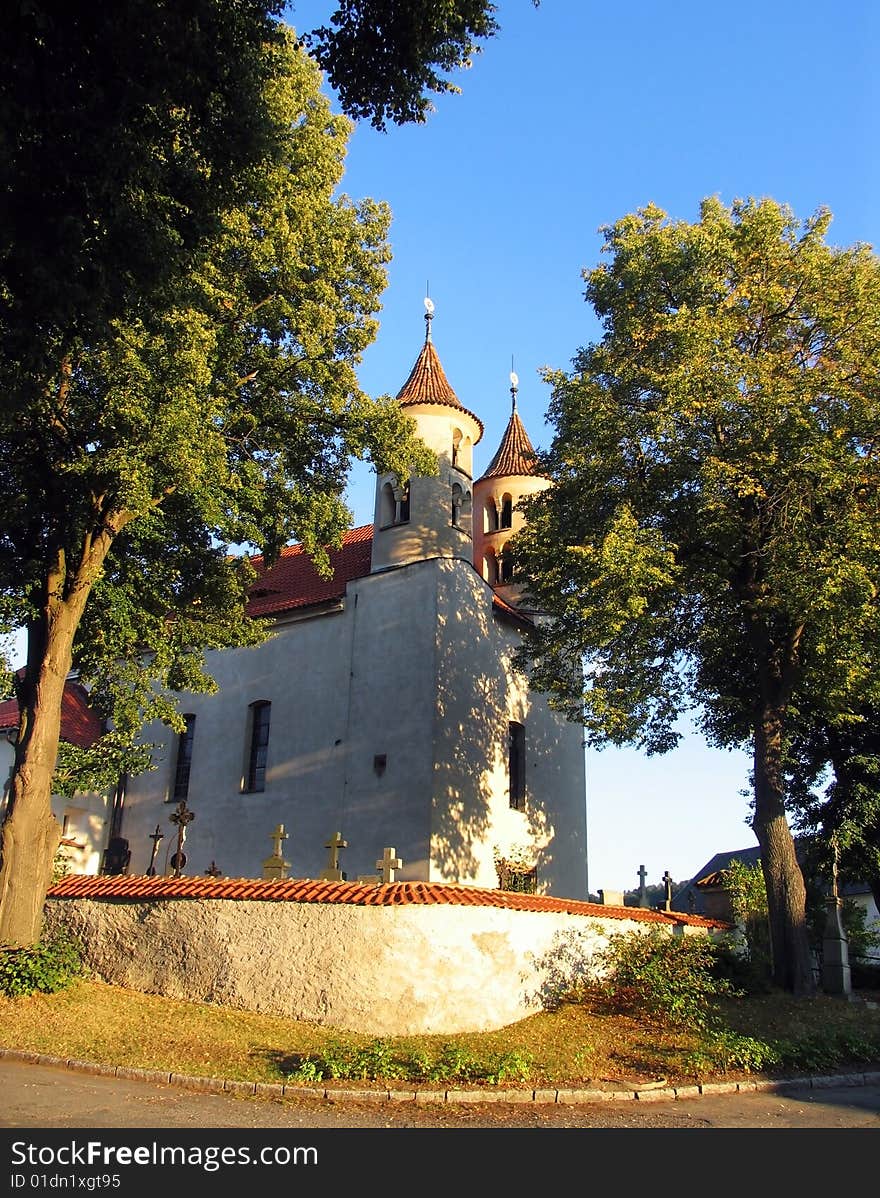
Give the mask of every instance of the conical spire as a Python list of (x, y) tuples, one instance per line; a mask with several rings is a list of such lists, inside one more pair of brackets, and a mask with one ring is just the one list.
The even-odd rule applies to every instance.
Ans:
[(515, 407), (515, 394), (514, 406), (499, 447), (481, 478), (508, 476), (540, 477), (535, 451)]
[(426, 298), (426, 329), (425, 342), (407, 379), (396, 398), (402, 407), (415, 405), (434, 404), (452, 407), (467, 413), (479, 426), (478, 440), (483, 435), (483, 422), (461, 404), (446, 376), (436, 350), (431, 339), (431, 321), (433, 317), (433, 304)]

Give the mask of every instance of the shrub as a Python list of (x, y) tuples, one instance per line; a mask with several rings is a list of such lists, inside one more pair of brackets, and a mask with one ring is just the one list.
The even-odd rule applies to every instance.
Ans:
[(67, 987), (83, 972), (81, 947), (75, 940), (62, 936), (54, 936), (32, 947), (0, 946), (0, 993), (10, 997), (20, 997), (36, 992), (53, 993)]
[(711, 998), (739, 994), (730, 980), (713, 974), (718, 948), (708, 937), (671, 936), (657, 928), (646, 933), (621, 933), (611, 937), (606, 948), (596, 953), (593, 959), (599, 974), (598, 988), (621, 1009), (642, 1013), (672, 1024), (698, 1029), (708, 1027), (714, 1021)]

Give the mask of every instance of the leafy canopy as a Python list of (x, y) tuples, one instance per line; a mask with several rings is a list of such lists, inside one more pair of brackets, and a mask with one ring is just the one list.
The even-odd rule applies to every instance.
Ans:
[(878, 638), (880, 388), (880, 265), (867, 245), (838, 249), (825, 243), (831, 215), (823, 209), (804, 222), (770, 199), (737, 201), (729, 208), (709, 198), (695, 224), (672, 220), (652, 205), (604, 230), (609, 262), (585, 273), (587, 296), (602, 323), (602, 339), (578, 352), (571, 372), (550, 371), (553, 442), (543, 465), (555, 485), (528, 505), (528, 525), (517, 541), (517, 569), (535, 607), (551, 616), (538, 627), (527, 652), (535, 684), (574, 720), (583, 718), (591, 743), (632, 743), (654, 753), (676, 744), (675, 722), (684, 709), (699, 706), (706, 736), (721, 746), (748, 742), (762, 702), (781, 704), (795, 721), (798, 697), (819, 681), (831, 709), (877, 690), (874, 650)]
[[(7, 621), (40, 629), (50, 598), (66, 602), (84, 585), (92, 588), (76, 632), (75, 662), (101, 713), (115, 721), (114, 738), (102, 741), (99, 759), (62, 762), (71, 784), (144, 766), (131, 747), (143, 719), (158, 716), (180, 724), (167, 690), (213, 689), (202, 668), (204, 649), (252, 643), (264, 636), (263, 626), (243, 617), (245, 591), (254, 576), (246, 558), (229, 555), (230, 545), (255, 545), (270, 559), (294, 538), (326, 569), (326, 550), (352, 522), (343, 495), (352, 456), (405, 477), (412, 466), (430, 472), (434, 461), (414, 435), (414, 426), (390, 396), (372, 400), (359, 389), (354, 368), (377, 330), (375, 315), (386, 280), (388, 211), (384, 205), (336, 195), (351, 122), (329, 112), (316, 66), (289, 36), (264, 47), (270, 61), (264, 100), (272, 127), (285, 131), (276, 152), (251, 167), (234, 201), (216, 212), (216, 232), (186, 269), (164, 279), (161, 301), (130, 308), (87, 339), (70, 340), (43, 378), (8, 360), (0, 366), (2, 384), (16, 399), (0, 411), (0, 476), (7, 505), (0, 557), (0, 591)], [(90, 553), (108, 528), (115, 532), (111, 548), (94, 578), (86, 570)]]

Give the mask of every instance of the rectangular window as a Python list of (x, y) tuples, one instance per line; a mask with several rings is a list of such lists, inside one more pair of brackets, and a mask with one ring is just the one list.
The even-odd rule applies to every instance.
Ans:
[(245, 786), (245, 790), (251, 792), (261, 792), (265, 790), (265, 777), (269, 736), (271, 703), (264, 701), (251, 704), (251, 729)]
[(177, 802), (187, 799), (190, 779), (193, 742), (196, 717), (192, 714), (186, 714), (184, 718), (186, 725), (185, 729), (179, 736), (178, 740), (173, 791), (168, 801)]
[(525, 727), (520, 723), (511, 721), (508, 726), (508, 762), (510, 807), (519, 810), (524, 810), (526, 793), (525, 764)]

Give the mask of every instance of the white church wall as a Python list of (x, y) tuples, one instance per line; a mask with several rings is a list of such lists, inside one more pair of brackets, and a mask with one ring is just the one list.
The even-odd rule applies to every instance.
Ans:
[[(47, 928), (63, 928), (85, 942), (88, 967), (103, 981), (144, 992), (190, 1001), (216, 1003), (373, 1035), (450, 1034), (500, 1029), (546, 1007), (588, 968), (591, 957), (614, 932), (646, 932), (660, 924), (636, 920), (505, 909), (492, 906), (415, 905), (369, 906), (340, 903), (200, 899), (137, 901), (50, 898), (46, 905)], [(670, 935), (684, 925), (667, 925)], [(705, 929), (686, 929), (704, 935)]]
[[(106, 792), (77, 792), (72, 796), (52, 795), (51, 808), (66, 843), (59, 850), (59, 864), (74, 874), (99, 874), (108, 837), (111, 813), (111, 796)], [(3, 791), (0, 803), (0, 822), (5, 816), (8, 798), (8, 787), (15, 756), (14, 742), (0, 736), (0, 776), (3, 780)]]
[[(513, 669), (512, 656), (520, 637), (507, 621), (493, 613), (491, 590), (472, 569), (454, 561), (439, 564), (443, 580), (438, 603), (438, 638), (437, 737), (432, 855), (439, 873), (481, 886), (498, 886), (493, 850), (508, 857), (529, 849), (538, 868), (538, 892), (583, 900), (587, 899), (585, 772), (581, 730), (550, 711), (544, 699), (529, 691), (526, 678)], [(526, 794), (523, 811), (510, 808), (507, 728), (511, 720), (524, 725), (526, 752)]]
[[(424, 877), (429, 833), (434, 656), (433, 579), (416, 566), (352, 583), (341, 611), (286, 623), (262, 646), (209, 654), (208, 667), (220, 687), (215, 695), (185, 696), (180, 708), (197, 715), (187, 804), (196, 816), (187, 831), (185, 873), (203, 873), (213, 861), (229, 877), (260, 877), (263, 860), (271, 854), (271, 831), (281, 822), (289, 838), (281, 846), (292, 877), (317, 877), (327, 863), (326, 841), (338, 830), (348, 842), (339, 863), (350, 878), (374, 872), (384, 846), (395, 847), (406, 863), (398, 878)], [(132, 848), (131, 872), (146, 872), (156, 823), (165, 835), (156, 864), (158, 874), (168, 872), (177, 832), (168, 821), (176, 805), (171, 802), (177, 738), (161, 725), (151, 725), (144, 737), (158, 743), (154, 771), (130, 780), (122, 829)], [(241, 793), (249, 704), (259, 700), (271, 702), (265, 791)]]

